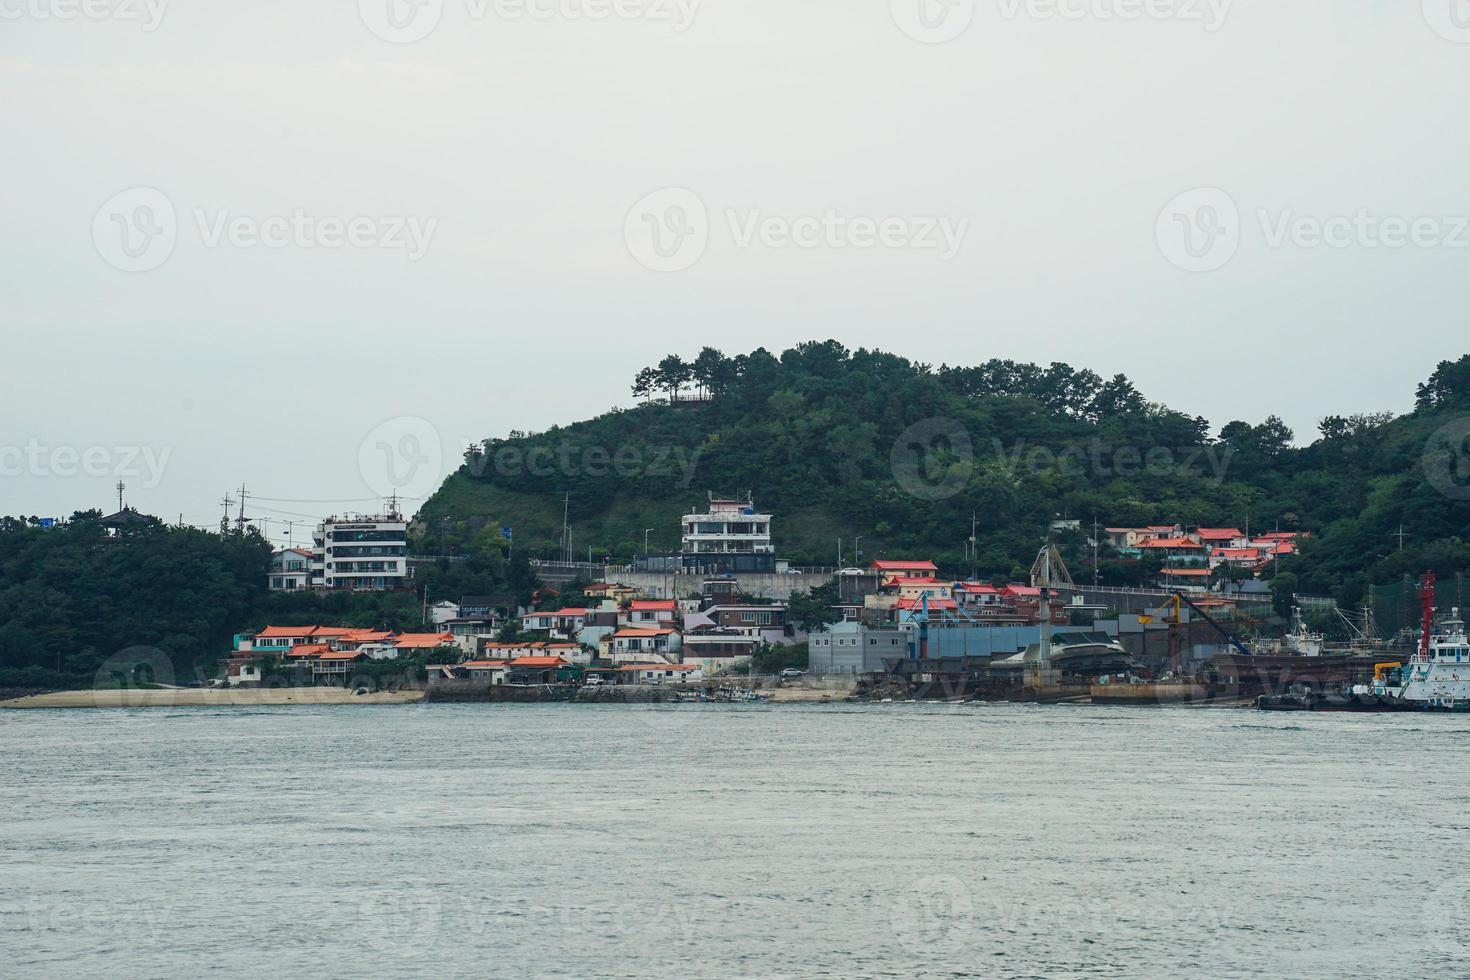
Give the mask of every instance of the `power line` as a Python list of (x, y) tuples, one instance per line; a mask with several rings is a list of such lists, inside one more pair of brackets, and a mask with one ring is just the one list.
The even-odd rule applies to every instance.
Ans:
[[(339, 498), (317, 499), (289, 498), (274, 498), (262, 496), (252, 493), (250, 496), (252, 500), (279, 503), (331, 504), (338, 503), (382, 503), (383, 497), (361, 498)], [(399, 499), (424, 501), (428, 498), (398, 494)]]

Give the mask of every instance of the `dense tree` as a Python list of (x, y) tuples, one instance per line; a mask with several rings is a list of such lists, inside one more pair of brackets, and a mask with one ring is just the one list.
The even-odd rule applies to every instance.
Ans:
[(1453, 362), (1445, 361), (1440, 362), (1430, 378), (1418, 387), (1416, 395), (1416, 406), (1420, 409), (1430, 409), (1470, 403), (1470, 353)]
[[(1461, 445), (1431, 437), (1461, 415), (1458, 364), (1439, 365), (1414, 416), (1367, 413), (1323, 420), (1318, 440), (1298, 448), (1290, 429), (1276, 416), (1230, 422), (1213, 439), (1206, 419), (1148, 401), (1127, 377), (999, 359), (930, 369), (895, 354), (827, 342), (801, 343), (777, 355), (763, 349), (730, 357), (701, 351), (688, 377), (719, 397), (696, 413), (651, 403), (524, 439), (492, 441), (424, 507), (430, 526), (442, 515), (487, 514), (525, 530), (518, 540), (554, 553), (566, 491), (578, 537), (623, 560), (640, 550), (648, 527), (655, 550), (676, 547), (677, 518), (702, 502), (705, 492), (755, 494), (760, 507), (773, 510), (776, 550), (797, 564), (831, 565), (837, 541), (860, 537), (865, 557), (932, 556), (949, 571), (1003, 577), (1028, 566), (1058, 515), (1131, 526), (1178, 520), (1188, 524), (1310, 530), (1302, 555), (1281, 557), (1278, 571), (1297, 575), (1300, 589), (1356, 605), (1369, 589), (1434, 566), (1443, 579), (1470, 566), (1470, 468)], [(573, 465), (538, 472), (482, 465), (496, 448), (559, 454), (566, 445)], [(1104, 584), (1144, 585), (1156, 578), (1150, 563), (1101, 549), (1098, 574)], [(1062, 542), (1076, 574), (1091, 572), (1092, 551), (1085, 544)], [(635, 462), (621, 469), (575, 465), (591, 449)], [(715, 385), (709, 370), (717, 363), (726, 380)]]

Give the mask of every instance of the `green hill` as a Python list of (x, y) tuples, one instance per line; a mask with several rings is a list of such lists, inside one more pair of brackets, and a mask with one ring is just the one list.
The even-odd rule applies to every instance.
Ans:
[[(777, 553), (797, 564), (833, 565), (841, 537), (847, 562), (859, 535), (863, 558), (933, 556), (950, 570), (1009, 577), (1024, 569), (1058, 517), (1107, 526), (1157, 523), (1311, 530), (1313, 538), (1300, 557), (1283, 563), (1304, 590), (1356, 605), (1368, 584), (1396, 582), (1431, 565), (1448, 577), (1470, 566), (1470, 451), (1459, 426), (1470, 416), (1470, 356), (1442, 364), (1419, 390), (1416, 411), (1400, 418), (1379, 414), (1323, 419), (1317, 439), (1299, 448), (1281, 420), (1232, 421), (1213, 434), (1204, 420), (1148, 401), (1126, 376), (1104, 379), (1085, 369), (994, 360), (975, 367), (936, 367), (831, 342), (802, 344), (777, 356), (762, 350), (729, 358), (708, 348), (692, 363), (672, 355), (634, 379), (634, 392), (650, 399), (640, 406), (542, 432), (484, 440), (419, 512), (425, 540), (476, 553), (500, 549), (502, 525), (514, 528), (517, 552), (558, 556), (564, 505), (571, 528), (573, 556), (627, 560), (642, 549), (647, 528), (652, 552), (678, 549), (678, 518), (713, 493), (753, 494), (761, 509), (773, 512)], [(1128, 585), (1148, 576), (1136, 563), (1105, 560), (1104, 579)], [(1084, 535), (1072, 531), (1059, 538), (1080, 560)], [(968, 550), (972, 515), (977, 524), (974, 552)]]

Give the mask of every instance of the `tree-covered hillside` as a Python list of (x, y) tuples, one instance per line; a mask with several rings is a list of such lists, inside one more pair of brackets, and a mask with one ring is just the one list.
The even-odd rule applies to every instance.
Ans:
[[(1416, 411), (1399, 419), (1385, 413), (1323, 419), (1317, 438), (1301, 448), (1281, 419), (1235, 420), (1212, 433), (1205, 420), (1152, 402), (1125, 376), (1103, 379), (1089, 370), (995, 360), (973, 367), (935, 366), (831, 342), (806, 343), (776, 355), (763, 350), (731, 357), (707, 348), (689, 363), (674, 355), (639, 373), (633, 391), (650, 399), (637, 407), (543, 432), (486, 440), (419, 512), (428, 538), (472, 553), (501, 547), (501, 526), (514, 527), (516, 548), (550, 556), (560, 552), (563, 506), (568, 510), (574, 556), (625, 560), (643, 549), (645, 529), (653, 552), (678, 549), (678, 516), (703, 503), (708, 491), (731, 496), (751, 492), (762, 509), (773, 511), (777, 551), (797, 564), (833, 565), (840, 537), (848, 563), (858, 536), (863, 557), (934, 556), (949, 570), (1008, 577), (1026, 566), (1058, 517), (1105, 525), (1181, 524), (1313, 531), (1302, 555), (1281, 565), (1297, 575), (1301, 589), (1356, 604), (1369, 582), (1394, 582), (1431, 564), (1446, 576), (1470, 566), (1470, 452), (1455, 426), (1470, 416), (1470, 356), (1442, 364), (1419, 390)], [(1104, 556), (1104, 577), (1125, 584), (1147, 571)], [(1076, 549), (1082, 535), (1063, 535)], [(977, 542), (968, 546), (973, 515)]]
[[(145, 679), (132, 666), (142, 663), (157, 681), (184, 683), (214, 677), (235, 632), (275, 625), (329, 624), (408, 631), (422, 628), (422, 602), (415, 593), (268, 592), (269, 545), (255, 532), (222, 534), (163, 525), (141, 526), (111, 536), (94, 511), (75, 514), (67, 523), (44, 528), (34, 519), (0, 518), (0, 687), (85, 687)], [(458, 563), (439, 562), (421, 570), (418, 584), (436, 598), (508, 592), (526, 602), (538, 583), (522, 556), (511, 560), (494, 553)]]

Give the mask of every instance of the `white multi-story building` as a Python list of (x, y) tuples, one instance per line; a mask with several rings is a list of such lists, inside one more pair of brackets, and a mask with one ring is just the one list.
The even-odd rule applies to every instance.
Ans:
[(682, 519), (682, 559), (684, 567), (709, 573), (775, 572), (775, 553), (771, 540), (772, 515), (758, 512), (751, 498), (743, 500), (720, 499), (710, 496), (708, 513), (687, 513)]
[(269, 576), (269, 589), (276, 591), (290, 591), (308, 588), (312, 583), (312, 573), (313, 553), (304, 549), (288, 548), (277, 551), (272, 554)]
[(365, 591), (383, 591), (408, 587), (410, 576), (407, 555), (407, 522), (400, 514), (389, 514), (385, 516), (363, 516), (327, 519), (316, 528), (312, 572), (312, 584), (321, 588)]

